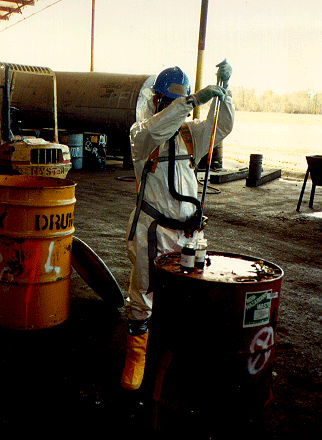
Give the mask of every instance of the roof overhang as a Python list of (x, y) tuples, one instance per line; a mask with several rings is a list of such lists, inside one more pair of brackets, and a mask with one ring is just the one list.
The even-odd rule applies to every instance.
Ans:
[(0, 21), (10, 20), (8, 19), (14, 14), (21, 14), (23, 8), (24, 8), (28, 6), (34, 6), (37, 0), (0, 0)]

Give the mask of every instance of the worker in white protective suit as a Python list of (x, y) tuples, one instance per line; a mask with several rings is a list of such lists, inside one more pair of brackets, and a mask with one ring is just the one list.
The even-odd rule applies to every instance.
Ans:
[[(188, 233), (192, 234), (199, 224), (197, 220), (200, 203), (197, 198), (198, 185), (193, 164), (199, 162), (208, 152), (214, 113), (209, 112), (207, 120), (202, 121), (197, 119), (185, 122), (187, 117), (195, 107), (206, 103), (216, 96), (221, 102), (215, 141), (215, 146), (232, 131), (234, 111), (231, 99), (231, 93), (227, 88), (232, 69), (225, 60), (218, 65), (217, 77), (222, 80), (223, 87), (209, 86), (191, 95), (188, 77), (177, 67), (164, 70), (156, 78), (153, 85), (153, 111), (151, 116), (133, 124), (130, 131), (131, 150), (136, 178), (140, 184), (138, 192), (137, 206), (130, 217), (127, 235), (128, 252), (132, 263), (128, 302), (129, 320), (127, 339), (127, 354), (121, 382), (123, 388), (131, 390), (139, 389), (143, 378), (148, 335), (148, 326), (152, 311), (153, 299), (153, 259), (158, 255), (181, 250), (180, 240)], [(183, 131), (178, 130), (184, 125)]]

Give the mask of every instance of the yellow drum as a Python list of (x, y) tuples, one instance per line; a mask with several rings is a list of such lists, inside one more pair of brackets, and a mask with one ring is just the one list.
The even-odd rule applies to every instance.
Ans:
[(71, 267), (72, 236), (74, 232), (75, 184), (72, 180), (34, 177), (21, 175), (9, 176), (3, 174), (0, 178), (0, 327), (15, 329), (39, 329), (55, 326), (65, 321), (68, 317)]

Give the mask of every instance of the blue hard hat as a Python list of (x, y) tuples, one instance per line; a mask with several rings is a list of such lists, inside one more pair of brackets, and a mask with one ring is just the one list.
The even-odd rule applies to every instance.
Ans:
[(169, 98), (174, 99), (181, 97), (186, 97), (190, 95), (191, 89), (188, 77), (178, 66), (172, 68), (168, 68), (159, 73), (155, 80), (152, 88), (156, 91)]

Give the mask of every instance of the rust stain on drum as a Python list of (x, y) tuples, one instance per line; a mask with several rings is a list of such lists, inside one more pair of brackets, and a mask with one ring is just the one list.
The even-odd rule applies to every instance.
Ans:
[[(283, 270), (274, 264), (254, 257), (225, 253), (208, 252), (209, 261), (202, 272), (182, 273), (180, 265), (180, 253), (171, 253), (159, 256), (155, 261), (155, 275), (153, 313), (151, 321), (151, 357), (156, 365), (156, 377), (154, 387), (155, 407), (174, 408), (180, 412), (190, 408), (198, 410), (201, 398), (211, 407), (214, 395), (217, 403), (221, 399), (227, 403), (227, 407), (223, 406), (227, 411), (243, 409), (248, 415), (260, 408), (265, 407), (272, 399), (272, 374), (275, 347), (277, 339), (277, 319)], [(170, 365), (163, 371), (164, 360), (170, 350), (172, 355)]]
[(75, 183), (71, 180), (34, 177), (22, 175), (7, 176), (3, 175), (0, 179), (0, 219), (1, 223), (0, 236), (0, 327), (14, 329), (28, 330), (45, 328), (54, 326), (63, 322), (68, 318), (69, 308), (69, 296), (71, 269), (71, 255), (72, 237), (74, 230)]

